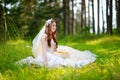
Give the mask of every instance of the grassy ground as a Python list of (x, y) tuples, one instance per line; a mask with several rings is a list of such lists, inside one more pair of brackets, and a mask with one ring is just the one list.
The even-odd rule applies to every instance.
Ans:
[(96, 61), (93, 63), (85, 66), (81, 68), (68, 68), (70, 67), (62, 68), (53, 68), (49, 69), (42, 67), (37, 66), (35, 65), (27, 67), (29, 66), (27, 66), (19, 67), (14, 64), (17, 61), (28, 56), (32, 56), (31, 47), (31, 42), (29, 41), (20, 40), (14, 41), (9, 41), (5, 44), (1, 44), (0, 47), (0, 80), (120, 80), (120, 36), (112, 35), (114, 36), (104, 35), (97, 35), (99, 36), (91, 35), (87, 36), (87, 35), (85, 36), (78, 36), (74, 37), (70, 36), (65, 37), (61, 36), (58, 41), (60, 45), (67, 45), (80, 50), (82, 51), (85, 50), (89, 50), (94, 53), (98, 56)]

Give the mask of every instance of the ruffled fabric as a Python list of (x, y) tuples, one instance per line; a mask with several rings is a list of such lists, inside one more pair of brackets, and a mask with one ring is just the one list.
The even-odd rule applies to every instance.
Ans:
[[(60, 46), (62, 45), (58, 46), (57, 52), (54, 52), (51, 50), (52, 48), (48, 50), (47, 54), (46, 52), (47, 56), (46, 54), (47, 58), (47, 64), (49, 64), (45, 67), (61, 67), (65, 66), (76, 67), (81, 67), (94, 62), (96, 59), (96, 55), (92, 53), (88, 50), (82, 51), (80, 51), (71, 47), (65, 46)], [(28, 57), (16, 62), (17, 65), (21, 65), (25, 64), (29, 66), (32, 64), (37, 64), (35, 65), (43, 66), (44, 62), (43, 64), (42, 54), (41, 53), (36, 57), (34, 58), (31, 56)]]

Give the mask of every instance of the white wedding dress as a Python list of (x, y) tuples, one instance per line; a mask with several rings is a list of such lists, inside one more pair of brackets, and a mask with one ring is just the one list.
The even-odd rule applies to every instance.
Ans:
[[(89, 64), (95, 61), (96, 59), (96, 55), (87, 50), (83, 51), (80, 51), (71, 47), (65, 46), (63, 46), (59, 45), (56, 52), (54, 51), (55, 45), (55, 43), (52, 38), (51, 43), (51, 47), (47, 47), (43, 48), (43, 49), (47, 49), (45, 50), (43, 50), (44, 51), (46, 51), (47, 65), (46, 67), (61, 67), (65, 66), (76, 67), (81, 67), (85, 65)], [(41, 30), (39, 32), (35, 38), (34, 38), (32, 43), (33, 43), (32, 51), (34, 56), (36, 57), (34, 57), (30, 56), (21, 60), (16, 62), (17, 65), (19, 65), (28, 64), (26, 65), (36, 64), (40, 66), (43, 66), (44, 62), (43, 60), (42, 53), (42, 50), (41, 45), (42, 47), (41, 41), (39, 40), (41, 40), (43, 35), (45, 32), (46, 25), (50, 24), (52, 20), (53, 19), (48, 19), (50, 20), (47, 20), (45, 24)], [(44, 47), (44, 44), (43, 45)]]
[[(54, 50), (55, 44), (53, 40), (51, 40), (51, 47), (47, 49), (47, 54), (46, 52), (47, 60), (47, 66), (45, 67), (61, 67), (65, 66), (74, 67), (81, 67), (88, 64), (93, 63), (96, 59), (96, 55), (87, 50), (83, 51), (80, 51), (71, 47), (65, 46), (63, 46), (59, 45), (56, 52)], [(43, 62), (42, 53), (38, 53), (40, 54), (36, 56), (38, 57), (33, 58), (35, 57), (30, 56), (21, 60), (16, 62), (17, 65), (28, 64), (26, 65), (36, 64), (40, 66), (43, 66), (44, 63)]]

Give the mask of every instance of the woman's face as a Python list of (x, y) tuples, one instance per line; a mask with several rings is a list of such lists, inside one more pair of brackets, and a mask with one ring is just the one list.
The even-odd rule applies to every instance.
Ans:
[(56, 31), (56, 23), (54, 21), (51, 26), (51, 31), (54, 32)]

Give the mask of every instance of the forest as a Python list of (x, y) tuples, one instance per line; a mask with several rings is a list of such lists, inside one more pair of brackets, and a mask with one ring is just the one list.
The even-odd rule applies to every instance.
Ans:
[[(95, 80), (119, 80), (120, 78), (120, 43), (120, 0), (0, 0), (0, 80), (56, 80), (54, 79), (61, 80), (90, 80), (88, 79)], [(61, 69), (57, 68), (50, 69), (43, 67), (35, 65), (33, 65), (29, 67), (25, 65), (22, 67), (16, 66), (14, 63), (19, 60), (28, 56), (32, 56), (32, 52), (31, 49), (32, 45), (32, 41), (44, 25), (47, 19), (48, 20), (49, 19), (52, 18), (56, 20), (57, 24), (57, 36), (58, 44), (63, 45), (69, 46), (77, 49), (81, 51), (88, 50), (89, 50), (97, 55), (97, 60), (93, 63), (88, 65), (81, 68), (72, 68), (66, 67)]]

